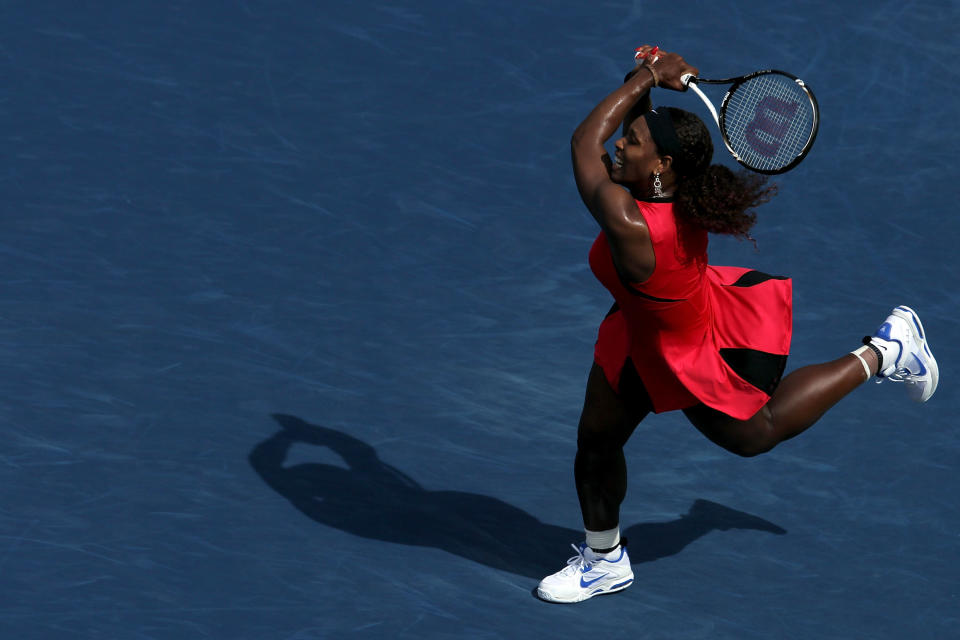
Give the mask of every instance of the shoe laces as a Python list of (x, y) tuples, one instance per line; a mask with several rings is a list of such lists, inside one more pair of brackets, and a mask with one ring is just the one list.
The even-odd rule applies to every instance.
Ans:
[(902, 367), (897, 369), (886, 377), (886, 379), (896, 382), (916, 383), (916, 377), (907, 367)]
[(565, 573), (569, 573), (573, 571), (585, 572), (592, 568), (593, 563), (585, 557), (586, 545), (582, 549), (575, 544), (571, 544), (571, 547), (576, 551), (576, 555), (568, 559), (567, 566), (563, 571)]

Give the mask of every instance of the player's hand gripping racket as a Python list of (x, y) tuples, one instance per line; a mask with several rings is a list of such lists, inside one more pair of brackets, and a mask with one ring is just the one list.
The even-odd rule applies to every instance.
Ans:
[[(819, 124), (819, 108), (814, 94), (802, 80), (786, 72), (774, 70), (761, 70), (742, 77), (714, 80), (698, 78), (690, 74), (682, 75), (681, 81), (698, 95), (708, 107), (721, 132), (724, 142), (735, 159), (748, 169), (765, 174), (779, 174), (792, 169), (806, 156), (815, 141)], [(723, 99), (718, 113), (711, 101), (696, 84), (732, 84)]]

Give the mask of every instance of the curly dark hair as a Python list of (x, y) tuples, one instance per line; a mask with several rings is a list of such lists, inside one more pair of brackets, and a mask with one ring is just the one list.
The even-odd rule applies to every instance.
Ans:
[(739, 238), (750, 238), (749, 232), (756, 221), (756, 213), (752, 210), (769, 200), (776, 192), (776, 185), (767, 185), (767, 177), (745, 171), (735, 172), (724, 166), (711, 163), (713, 146), (709, 132), (700, 118), (689, 112), (669, 106), (667, 109), (683, 151), (681, 157), (673, 158), (673, 168), (677, 178), (675, 197), (678, 212), (681, 218), (712, 233), (732, 235)]

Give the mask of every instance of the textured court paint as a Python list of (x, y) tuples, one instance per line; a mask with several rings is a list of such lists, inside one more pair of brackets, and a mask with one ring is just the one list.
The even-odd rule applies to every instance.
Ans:
[[(0, 635), (19, 638), (506, 638), (593, 633), (610, 638), (945, 638), (957, 631), (960, 548), (956, 471), (960, 454), (950, 362), (956, 362), (960, 289), (953, 267), (956, 221), (957, 2), (612, 2), (598, 9), (581, 2), (246, 2), (130, 2), (110, 8), (16, 1), (0, 6), (0, 134), (4, 143), (0, 318), (0, 434)], [(631, 481), (623, 516), (638, 579), (627, 592), (574, 607), (548, 606), (531, 597), (539, 575), (560, 568), (580, 534), (570, 469), (575, 426), (597, 325), (610, 304), (585, 264), (595, 228), (577, 198), (569, 170), (568, 138), (577, 121), (622, 77), (632, 48), (647, 40), (683, 53), (707, 75), (733, 75), (769, 65), (797, 73), (815, 89), (824, 117), (815, 149), (799, 168), (779, 180), (782, 194), (762, 211), (757, 244), (714, 241), (711, 260), (792, 275), (795, 281), (795, 341), (788, 369), (848, 351), (898, 303), (919, 311), (942, 367), (941, 391), (920, 409), (889, 385), (864, 387), (807, 434), (758, 459), (739, 460), (708, 443), (675, 414), (651, 419), (628, 445)], [(317, 442), (294, 442), (282, 463), (255, 456), (294, 425)], [(666, 94), (655, 99), (706, 114), (695, 96)]]

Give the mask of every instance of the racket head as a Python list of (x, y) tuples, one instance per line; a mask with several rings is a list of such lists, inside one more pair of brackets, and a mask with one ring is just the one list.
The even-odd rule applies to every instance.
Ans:
[(764, 174), (779, 174), (792, 169), (808, 154), (816, 138), (819, 126), (819, 107), (812, 90), (796, 76), (780, 70), (762, 70), (736, 79), (726, 94), (721, 105), (718, 123), (724, 141), (729, 151), (740, 164), (753, 171)]

